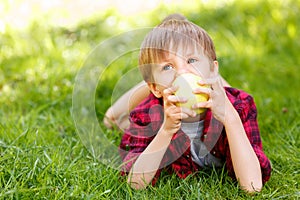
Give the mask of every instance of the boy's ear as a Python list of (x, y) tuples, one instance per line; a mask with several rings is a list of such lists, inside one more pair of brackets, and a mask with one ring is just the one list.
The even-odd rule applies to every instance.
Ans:
[(214, 60), (216, 61), (213, 61), (214, 66), (214, 70), (217, 70), (217, 73), (219, 68), (218, 61)]
[(212, 71), (215, 76), (219, 75), (218, 74), (219, 68), (218, 61), (214, 60), (216, 61), (213, 61), (213, 66)]
[(164, 95), (162, 95), (162, 91), (160, 91), (160, 90), (155, 83), (147, 83), (150, 90), (155, 96), (155, 97), (160, 98)]

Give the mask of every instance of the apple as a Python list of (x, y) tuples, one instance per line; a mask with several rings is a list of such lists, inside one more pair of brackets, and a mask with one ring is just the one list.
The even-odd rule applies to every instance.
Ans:
[[(193, 93), (193, 90), (200, 87), (209, 87), (207, 86), (202, 86), (197, 83), (202, 78), (192, 73), (185, 73), (183, 74), (182, 74), (177, 77), (176, 78), (173, 83), (174, 86), (179, 86), (178, 90), (176, 91), (175, 95), (179, 97), (184, 97), (188, 99), (188, 101), (184, 103), (178, 103), (178, 106), (185, 107), (191, 109), (193, 105), (199, 102), (207, 101), (208, 99), (208, 95), (206, 94), (197, 94)], [(194, 111), (197, 113), (198, 114), (205, 112), (206, 108), (200, 108)]]

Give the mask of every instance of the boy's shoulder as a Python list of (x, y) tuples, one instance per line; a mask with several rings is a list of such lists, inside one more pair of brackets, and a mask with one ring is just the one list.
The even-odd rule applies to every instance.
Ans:
[(243, 99), (252, 98), (252, 96), (246, 92), (242, 90), (236, 88), (230, 87), (224, 87), (227, 95), (229, 98), (236, 99)]
[(161, 98), (156, 98), (151, 92), (150, 95), (143, 100), (130, 114), (130, 121), (135, 123), (139, 125), (146, 125), (155, 121), (158, 122), (162, 120), (163, 116), (163, 106), (162, 108), (163, 102)]
[(227, 96), (232, 103), (236, 102), (237, 103), (241, 102), (239, 101), (248, 102), (253, 102), (253, 97), (251, 95), (244, 91), (236, 88), (228, 87), (224, 87), (225, 89), (225, 93), (226, 91)]
[(226, 94), (228, 98), (232, 104), (238, 112), (241, 117), (247, 117), (248, 115), (249, 114), (253, 116), (256, 116), (257, 112), (257, 109), (253, 98), (251, 95), (244, 91), (239, 89), (229, 87), (225, 87)]

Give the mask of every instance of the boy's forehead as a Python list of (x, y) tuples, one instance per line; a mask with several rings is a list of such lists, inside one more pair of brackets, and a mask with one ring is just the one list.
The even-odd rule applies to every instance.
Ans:
[(199, 56), (204, 54), (203, 48), (199, 46), (198, 47), (194, 46), (190, 47), (184, 48), (180, 48), (180, 47), (174, 50), (175, 49), (166, 50), (166, 49), (162, 51), (161, 52), (159, 56), (161, 58), (166, 60), (170, 59), (175, 56), (185, 58), (191, 56)]

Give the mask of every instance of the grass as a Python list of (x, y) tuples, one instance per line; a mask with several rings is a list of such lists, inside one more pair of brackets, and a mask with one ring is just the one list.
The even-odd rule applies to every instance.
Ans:
[[(300, 193), (300, 155), (300, 120), (297, 114), (300, 112), (299, 85), (300, 76), (298, 72), (300, 60), (298, 55), (300, 44), (298, 15), (300, 11), (300, 1), (254, 1), (254, 3), (237, 1), (222, 7), (212, 7), (202, 4), (191, 11), (181, 10), (190, 20), (204, 27), (214, 39), (221, 68), (221, 73), (229, 83), (252, 94), (257, 104), (259, 124), (265, 152), (272, 162), (272, 177), (259, 194), (247, 195), (226, 175), (226, 171), (202, 171), (184, 180), (179, 179), (173, 175), (165, 175), (155, 186), (143, 191), (135, 191), (129, 188), (117, 170), (110, 168), (94, 158), (89, 149), (85, 147), (77, 133), (71, 113), (72, 99), (75, 77), (88, 53), (100, 42), (120, 32), (120, 30), (109, 28), (106, 19), (111, 15), (117, 16), (117, 22), (122, 22), (123, 18), (114, 13), (109, 13), (100, 17), (95, 17), (73, 28), (65, 28), (49, 27), (43, 23), (36, 22), (26, 31), (16, 31), (9, 29), (0, 35), (0, 195), (0, 199), (209, 199), (300, 199)], [(98, 85), (95, 100), (95, 105), (99, 121), (110, 104), (110, 99), (115, 85), (122, 74), (135, 67), (136, 63), (131, 53), (111, 64), (111, 69), (104, 72), (105, 85)], [(167, 13), (175, 11), (163, 6), (153, 14), (142, 16), (150, 22), (144, 26), (155, 26)], [(105, 130), (105, 134), (115, 143), (120, 139), (120, 131)], [(139, 25), (133, 20), (128, 22), (133, 29)]]

